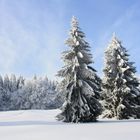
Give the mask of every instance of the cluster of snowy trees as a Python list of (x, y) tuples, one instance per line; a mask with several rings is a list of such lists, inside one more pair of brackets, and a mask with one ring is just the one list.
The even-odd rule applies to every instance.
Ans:
[(14, 75), (9, 76), (7, 75), (3, 78), (4, 77), (0, 76), (0, 111), (12, 110), (27, 109), (50, 109), (59, 107), (62, 103), (62, 102), (61, 98), (57, 95), (57, 92), (56, 87), (57, 83), (53, 81), (49, 81), (47, 77), (41, 78), (37, 78), (35, 75), (33, 79), (29, 80), (25, 80), (22, 76), (18, 77), (17, 77)]
[(129, 56), (126, 49), (122, 46), (120, 41), (114, 35), (105, 53), (105, 66), (103, 72), (104, 72), (104, 76), (102, 80), (96, 75), (96, 70), (90, 66), (93, 62), (89, 44), (84, 40), (85, 34), (81, 30), (75, 17), (73, 17), (72, 20), (70, 33), (70, 37), (66, 40), (66, 44), (69, 46), (69, 50), (62, 53), (62, 58), (64, 62), (64, 66), (57, 74), (63, 79), (59, 85), (61, 95), (65, 98), (63, 106), (61, 108), (61, 113), (57, 115), (58, 120), (61, 120), (67, 122), (84, 122), (95, 121), (100, 114), (102, 117), (122, 119), (136, 118), (140, 118), (140, 97), (139, 82), (135, 75), (137, 69), (134, 67), (132, 62), (129, 62)]
[(112, 118), (123, 119), (136, 118), (140, 118), (140, 86), (139, 81), (135, 75), (136, 69), (133, 65), (134, 63), (129, 61), (129, 55), (126, 49), (122, 45), (115, 35), (113, 35), (112, 39), (107, 48), (105, 52), (105, 63), (103, 71), (104, 75), (102, 79), (96, 74), (96, 71), (91, 65), (93, 62), (92, 54), (90, 52), (90, 45), (85, 40), (85, 34), (81, 30), (78, 23), (77, 19), (73, 16), (72, 20), (69, 38), (66, 40), (66, 44), (69, 46), (69, 50), (62, 52), (62, 58), (65, 64), (63, 68), (58, 72), (57, 76), (61, 77), (61, 82), (57, 83), (53, 81), (49, 81), (47, 77), (41, 78), (37, 78), (36, 76), (31, 80), (26, 80), (22, 77), (17, 77), (13, 74), (11, 77), (5, 76), (4, 78), (0, 76), (0, 111), (10, 110), (29, 109), (51, 109), (61, 107), (61, 113), (57, 115), (58, 120), (69, 122), (87, 122), (96, 121), (99, 115), (103, 117)]

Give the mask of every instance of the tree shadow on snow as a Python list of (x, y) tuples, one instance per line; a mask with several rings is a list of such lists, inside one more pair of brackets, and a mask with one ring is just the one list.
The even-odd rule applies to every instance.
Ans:
[(140, 123), (140, 119), (136, 119), (130, 120), (132, 119), (124, 120), (111, 120), (107, 119), (109, 120), (98, 120), (98, 123)]
[(14, 121), (10, 122), (0, 122), (0, 126), (19, 126), (32, 125), (61, 125), (59, 124), (63, 125), (65, 123), (60, 122), (56, 122), (42, 121)]
[[(28, 121), (18, 121), (4, 122), (0, 122), (0, 126), (22, 126), (31, 125), (29, 126), (34, 125), (72, 125), (76, 123), (67, 123), (56, 121), (57, 122), (53, 121), (55, 122), (51, 121), (53, 122), (49, 121), (43, 121), (39, 120), (41, 121), (35, 120), (34, 121), (28, 120), (30, 121), (26, 120)], [(139, 120), (137, 119), (135, 120), (99, 120), (95, 122), (79, 123), (75, 124), (77, 125), (92, 124), (90, 125), (97, 124), (102, 124), (100, 123), (104, 124), (108, 124), (107, 123), (109, 124), (112, 123), (110, 124), (123, 123), (140, 123), (140, 118)]]

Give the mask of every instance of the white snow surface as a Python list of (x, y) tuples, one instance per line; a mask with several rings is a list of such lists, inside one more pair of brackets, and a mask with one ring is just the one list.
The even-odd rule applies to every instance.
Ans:
[(104, 120), (99, 119), (98, 122), (92, 123), (80, 123), (76, 124), (72, 123), (68, 123), (58, 122), (55, 118), (55, 116), (61, 111), (57, 110), (27, 110), (29, 111), (22, 110), (24, 111), (16, 111), (0, 112), (0, 140), (139, 140), (140, 138), (140, 120), (124, 120), (120, 121), (116, 120)]

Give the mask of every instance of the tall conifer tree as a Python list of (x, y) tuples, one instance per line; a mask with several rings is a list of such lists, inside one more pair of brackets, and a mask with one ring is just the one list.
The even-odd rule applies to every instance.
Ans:
[(96, 70), (92, 68), (89, 64), (93, 63), (92, 59), (92, 55), (90, 53), (90, 47), (88, 43), (84, 40), (85, 35), (81, 30), (78, 25), (78, 21), (74, 16), (72, 19), (72, 26), (70, 32), (70, 37), (66, 40), (66, 44), (71, 48), (67, 51), (63, 52), (63, 54), (62, 58), (65, 64), (65, 66), (58, 72), (58, 76), (62, 77), (63, 79), (61, 83), (62, 87), (61, 87), (66, 96), (65, 101), (62, 107), (62, 112), (57, 116), (59, 120), (61, 120), (67, 122), (84, 122), (95, 121), (97, 117), (101, 112), (101, 106), (98, 100), (101, 91), (100, 86), (101, 81), (99, 77), (96, 74)]
[(104, 99), (103, 104), (105, 109), (104, 116), (111, 118), (115, 117), (119, 119), (140, 118), (140, 103), (139, 99), (140, 95), (140, 92), (138, 88), (139, 84), (138, 80), (135, 75), (137, 69), (133, 66), (133, 62), (129, 62), (129, 56), (126, 49), (122, 46), (121, 42), (117, 39), (115, 35), (113, 35), (113, 37), (110, 44), (109, 44), (105, 53), (105, 67), (103, 71), (104, 71), (103, 85), (103, 97)]

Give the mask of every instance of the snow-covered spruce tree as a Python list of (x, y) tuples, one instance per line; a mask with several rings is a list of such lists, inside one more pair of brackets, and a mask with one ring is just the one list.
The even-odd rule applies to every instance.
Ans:
[(139, 102), (140, 96), (140, 92), (138, 88), (139, 84), (139, 80), (135, 77), (136, 69), (133, 65), (133, 62), (129, 62), (127, 50), (122, 46), (120, 41), (113, 35), (111, 42), (107, 48), (105, 52), (105, 61), (104, 76), (102, 84), (103, 86), (103, 105), (105, 110), (103, 114), (104, 116), (105, 117), (112, 118), (114, 117), (118, 119), (119, 119), (140, 118), (140, 100)]
[(72, 19), (72, 27), (70, 31), (70, 37), (67, 39), (66, 44), (71, 48), (67, 51), (63, 52), (62, 60), (63, 58), (65, 65), (58, 73), (58, 76), (62, 77), (63, 79), (61, 83), (62, 87), (61, 87), (64, 92), (65, 92), (66, 96), (65, 101), (62, 107), (62, 112), (57, 116), (58, 120), (61, 120), (65, 122), (76, 122), (74, 123), (81, 122), (85, 122), (96, 121), (97, 116), (100, 115), (102, 109), (100, 104), (97, 98), (99, 98), (100, 92), (100, 78), (96, 75), (95, 71), (92, 67), (88, 66), (93, 62), (92, 60), (92, 56), (90, 53), (90, 47), (88, 43), (84, 40), (85, 35), (84, 34), (79, 28), (77, 19), (74, 16)]

